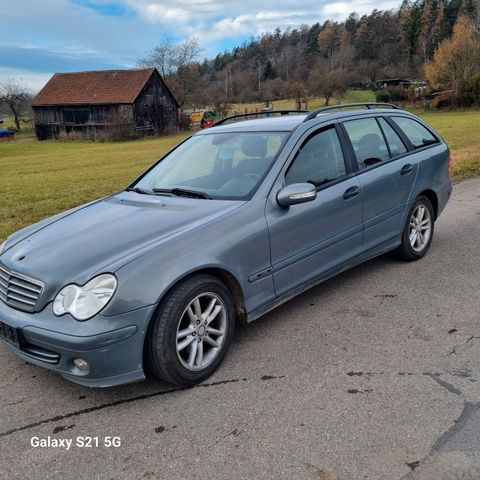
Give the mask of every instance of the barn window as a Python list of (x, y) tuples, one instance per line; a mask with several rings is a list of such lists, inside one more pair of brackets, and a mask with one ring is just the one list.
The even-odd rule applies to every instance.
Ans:
[(89, 122), (90, 113), (90, 109), (63, 109), (63, 120), (65, 124), (85, 124)]

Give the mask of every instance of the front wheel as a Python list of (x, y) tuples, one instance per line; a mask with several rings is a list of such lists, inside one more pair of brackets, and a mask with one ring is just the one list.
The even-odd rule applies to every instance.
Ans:
[(221, 281), (210, 275), (199, 274), (191, 277), (174, 287), (161, 304), (149, 329), (146, 341), (146, 362), (151, 372), (156, 376), (172, 384), (190, 386), (201, 382), (213, 373), (219, 366), (228, 349), (234, 331), (234, 309), (230, 293)]
[(432, 205), (430, 201), (427, 197), (419, 196), (409, 211), (402, 235), (402, 244), (394, 251), (402, 260), (413, 261), (420, 259), (426, 254), (430, 246), (433, 237), (434, 229), (434, 214)]

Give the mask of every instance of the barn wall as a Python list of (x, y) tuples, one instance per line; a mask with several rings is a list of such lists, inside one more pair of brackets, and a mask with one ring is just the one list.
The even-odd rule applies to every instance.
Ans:
[(138, 132), (150, 132), (156, 134), (166, 134), (178, 131), (178, 106), (175, 100), (171, 94), (165, 87), (158, 74), (153, 74), (135, 101), (134, 106), (134, 121), (135, 127)]
[(38, 140), (43, 140), (57, 138), (64, 133), (77, 132), (90, 137), (94, 137), (114, 123), (119, 121), (127, 123), (133, 126), (133, 107), (131, 104), (119, 105), (91, 105), (70, 105), (48, 106), (39, 106), (33, 107), (36, 132)]

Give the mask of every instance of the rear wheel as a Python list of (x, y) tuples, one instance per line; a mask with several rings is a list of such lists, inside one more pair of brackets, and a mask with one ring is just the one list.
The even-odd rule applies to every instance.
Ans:
[(221, 281), (210, 275), (199, 274), (191, 277), (174, 287), (162, 303), (149, 329), (146, 342), (146, 361), (150, 371), (156, 376), (172, 384), (189, 386), (200, 382), (209, 376), (218, 368), (230, 344), (234, 328), (234, 310), (230, 293)]
[(433, 237), (434, 229), (434, 214), (432, 205), (430, 201), (427, 197), (419, 196), (408, 213), (407, 220), (402, 233), (402, 244), (394, 251), (399, 258), (409, 261), (414, 261), (423, 257), (427, 252), (430, 246)]

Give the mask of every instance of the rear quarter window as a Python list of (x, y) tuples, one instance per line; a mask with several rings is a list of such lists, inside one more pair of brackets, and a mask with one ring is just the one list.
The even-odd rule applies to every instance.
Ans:
[(390, 152), (390, 157), (395, 157), (407, 153), (407, 149), (402, 141), (400, 137), (385, 119), (381, 117), (377, 119), (382, 129), (388, 144)]
[(439, 143), (439, 140), (425, 127), (419, 122), (413, 119), (405, 117), (399, 117), (393, 116), (389, 118), (391, 118), (405, 134), (415, 148), (421, 148), (425, 146)]

